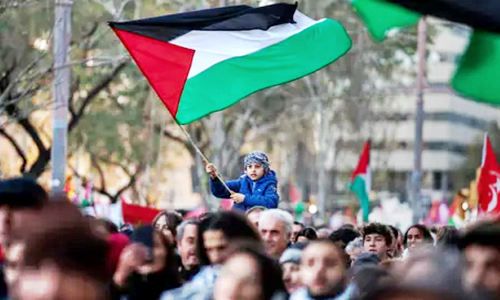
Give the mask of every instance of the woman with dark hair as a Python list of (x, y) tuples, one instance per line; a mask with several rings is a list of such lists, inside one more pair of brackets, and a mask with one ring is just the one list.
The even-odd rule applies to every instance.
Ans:
[(173, 299), (177, 300), (182, 299), (202, 299), (203, 296), (209, 296), (220, 270), (220, 266), (227, 258), (229, 246), (236, 242), (245, 241), (253, 244), (257, 247), (261, 246), (262, 242), (258, 233), (254, 230), (252, 225), (248, 222), (244, 215), (233, 211), (224, 211), (211, 214), (200, 221), (197, 234), (196, 243), (198, 260), (202, 268), (198, 274), (188, 283), (181, 288), (168, 293), (162, 296), (162, 300), (168, 300)]
[(169, 241), (171, 243), (175, 245), (176, 239), (176, 229), (178, 225), (182, 222), (182, 217), (179, 213), (175, 212), (170, 212), (165, 210), (158, 214), (155, 218), (152, 223), (153, 227), (160, 231)]
[(318, 237), (316, 232), (314, 228), (308, 227), (299, 232), (296, 237), (294, 242), (296, 243), (299, 242), (307, 242), (312, 240), (316, 240)]
[(115, 293), (111, 299), (120, 299), (124, 294), (128, 300), (157, 300), (164, 291), (176, 288), (181, 285), (181, 281), (179, 277), (177, 260), (175, 258), (175, 250), (174, 246), (166, 237), (151, 226), (143, 226), (135, 230), (131, 237), (132, 244), (126, 247), (120, 256), (120, 261), (117, 269), (113, 277), (114, 289)]
[(433, 238), (429, 229), (423, 225), (419, 224), (415, 224), (409, 227), (404, 236), (404, 240), (403, 241), (409, 253), (411, 253), (418, 247), (426, 244), (433, 245)]
[(271, 300), (275, 295), (286, 294), (284, 284), (282, 278), (282, 272), (278, 262), (269, 257), (263, 251), (249, 245), (244, 245), (236, 248), (230, 255), (226, 261), (214, 286), (213, 297), (214, 300), (236, 299), (247, 300)]
[(249, 240), (254, 241), (259, 244), (261, 243), (261, 238), (244, 216), (234, 212), (218, 212), (202, 220), (200, 223), (196, 239), (198, 260), (202, 266), (215, 265), (222, 263), (226, 257), (225, 253), (230, 243), (235, 240)]

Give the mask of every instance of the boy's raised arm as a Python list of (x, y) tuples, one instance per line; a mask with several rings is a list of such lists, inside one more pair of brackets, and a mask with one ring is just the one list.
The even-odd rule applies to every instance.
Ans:
[[(231, 195), (230, 194), (219, 179), (217, 178), (210, 178), (209, 185), (210, 183), (210, 188), (212, 193), (215, 197), (220, 198), (229, 199)], [(239, 180), (231, 180), (225, 182), (231, 191), (235, 192), (239, 192), (240, 188), (240, 184)]]

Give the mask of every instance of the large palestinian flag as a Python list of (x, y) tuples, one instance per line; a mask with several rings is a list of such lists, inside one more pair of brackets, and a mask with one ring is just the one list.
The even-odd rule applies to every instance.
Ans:
[(236, 6), (210, 9), (140, 20), (110, 24), (137, 64), (177, 122), (183, 125), (192, 122), (212, 112), (223, 110), (249, 95), (259, 90), (291, 81), (309, 74), (331, 63), (346, 53), (351, 48), (351, 41), (345, 30), (338, 22), (328, 19), (317, 21), (311, 19), (298, 11), (296, 5), (281, 3), (264, 7)]

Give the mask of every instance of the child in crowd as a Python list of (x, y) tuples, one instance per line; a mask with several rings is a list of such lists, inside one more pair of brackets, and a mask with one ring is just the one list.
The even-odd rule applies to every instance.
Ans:
[(220, 198), (231, 198), (235, 203), (234, 208), (245, 211), (255, 206), (262, 206), (270, 209), (277, 208), (279, 200), (279, 196), (277, 192), (277, 178), (275, 172), (270, 170), (268, 157), (262, 151), (253, 151), (245, 157), (244, 162), (245, 173), (239, 178), (235, 180), (227, 181), (226, 184), (233, 193), (228, 191), (217, 177), (215, 166), (209, 163), (206, 167), (206, 171), (210, 176), (210, 186), (213, 196)]

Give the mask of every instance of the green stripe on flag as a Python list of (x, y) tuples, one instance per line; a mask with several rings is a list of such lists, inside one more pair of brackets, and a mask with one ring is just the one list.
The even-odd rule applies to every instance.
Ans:
[(465, 96), (481, 102), (484, 102), (495, 105), (500, 105), (500, 85), (498, 82), (498, 76), (500, 69), (500, 35), (481, 31), (474, 31), (470, 39), (469, 45), (452, 80), (452, 87), (459, 93)]
[(245, 56), (232, 58), (217, 64), (188, 80), (185, 85), (181, 98), (176, 118), (180, 124), (188, 124), (210, 113), (222, 110), (234, 104), (244, 98), (262, 89), (292, 81), (314, 72), (342, 57), (351, 47), (351, 40), (342, 26), (334, 20), (326, 19), (276, 44)]
[(368, 218), (370, 209), (369, 197), (366, 185), (365, 179), (361, 176), (356, 176), (350, 187), (350, 190), (354, 192), (357, 196), (360, 202), (361, 208), (362, 208), (363, 218), (363, 222), (368, 222)]
[(382, 0), (352, 0), (352, 6), (359, 15), (375, 40), (381, 41), (385, 38), (387, 31), (391, 30), (391, 29), (404, 27), (410, 25), (416, 24), (421, 16), (420, 14), (413, 12), (402, 7)]

